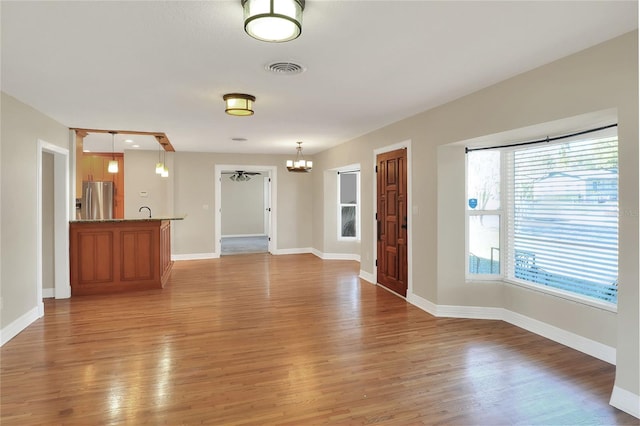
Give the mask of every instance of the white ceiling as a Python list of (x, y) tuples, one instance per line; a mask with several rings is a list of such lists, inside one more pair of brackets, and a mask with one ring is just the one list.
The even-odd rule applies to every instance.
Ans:
[[(307, 0), (301, 38), (287, 43), (273, 44), (254, 40), (243, 32), (241, 1), (153, 1), (1, 2), (1, 89), (69, 127), (165, 132), (177, 151), (295, 154), (295, 141), (302, 140), (305, 154), (312, 154), (505, 79), (638, 28), (638, 1), (339, 1)], [(222, 95), (233, 91), (256, 95), (254, 117), (234, 117), (225, 114)], [(289, 77), (266, 72), (265, 65), (274, 61), (293, 61), (308, 67), (305, 73)], [(231, 138), (249, 139), (239, 143)]]
[(113, 152), (123, 152), (126, 150), (151, 150), (160, 151), (161, 147), (154, 136), (146, 135), (122, 134), (119, 133), (114, 135), (102, 133), (89, 133), (83, 140), (83, 148), (84, 152), (111, 152), (113, 147)]

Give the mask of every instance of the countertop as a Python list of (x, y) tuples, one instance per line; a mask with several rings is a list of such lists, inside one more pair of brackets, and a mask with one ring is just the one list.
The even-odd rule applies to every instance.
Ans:
[(150, 218), (148, 217), (123, 218), (107, 219), (80, 219), (70, 220), (70, 223), (106, 223), (129, 222), (148, 222), (152, 221), (175, 220), (181, 220), (185, 219), (186, 215), (167, 216), (155, 216)]

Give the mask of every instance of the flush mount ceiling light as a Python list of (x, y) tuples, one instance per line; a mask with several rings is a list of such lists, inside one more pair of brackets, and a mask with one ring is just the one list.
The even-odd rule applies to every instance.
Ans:
[(232, 93), (230, 94), (226, 94), (222, 97), (226, 104), (225, 112), (230, 115), (239, 116), (249, 116), (254, 114), (253, 108), (253, 104), (256, 98), (252, 95), (236, 93)]
[(298, 146), (296, 149), (297, 151), (296, 155), (295, 160), (287, 160), (286, 165), (288, 171), (293, 172), (310, 172), (313, 166), (312, 161), (308, 161), (304, 159), (302, 152), (301, 141), (297, 142)]
[(244, 12), (244, 24), (245, 32), (252, 37), (259, 40), (269, 42), (284, 42), (296, 39), (302, 33), (302, 14), (305, 4), (305, 0), (241, 0)]

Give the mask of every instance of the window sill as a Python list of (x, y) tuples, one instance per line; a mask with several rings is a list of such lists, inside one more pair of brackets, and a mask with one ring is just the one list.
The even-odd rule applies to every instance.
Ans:
[(617, 305), (603, 301), (599, 301), (589, 298), (584, 297), (561, 290), (557, 289), (538, 286), (514, 280), (509, 280), (505, 279), (501, 281), (505, 284), (523, 288), (530, 290), (557, 297), (567, 300), (614, 313), (617, 313)]
[(563, 291), (558, 289), (542, 287), (514, 280), (503, 279), (499, 277), (486, 275), (488, 276), (480, 276), (471, 278), (467, 277), (465, 281), (466, 283), (475, 284), (501, 284), (519, 287), (560, 298), (577, 303), (614, 313), (617, 313), (617, 305), (584, 297)]

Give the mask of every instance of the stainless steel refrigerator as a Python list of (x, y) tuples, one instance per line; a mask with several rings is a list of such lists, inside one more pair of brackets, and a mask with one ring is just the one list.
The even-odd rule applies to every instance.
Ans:
[(112, 181), (84, 181), (82, 190), (81, 211), (81, 219), (113, 219), (113, 207), (114, 189)]

